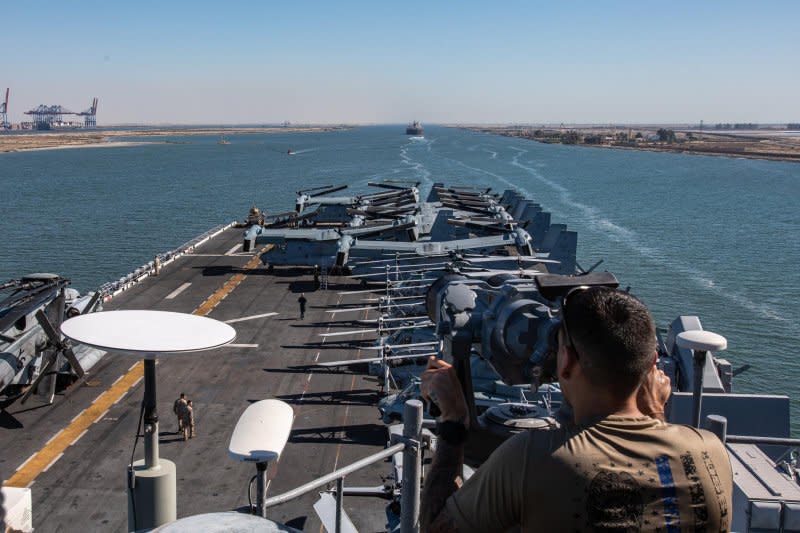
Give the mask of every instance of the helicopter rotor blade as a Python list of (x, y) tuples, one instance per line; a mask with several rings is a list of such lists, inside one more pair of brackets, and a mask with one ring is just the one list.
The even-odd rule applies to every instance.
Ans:
[(57, 361), (57, 354), (54, 353), (49, 355), (48, 359), (41, 367), (38, 375), (31, 384), (29, 388), (25, 392), (20, 399), (20, 404), (25, 404), (29, 398), (37, 389), (40, 383), (46, 376), (50, 375), (50, 371)]
[(441, 341), (429, 341), (427, 342), (422, 342), (392, 345), (386, 344), (374, 346), (368, 346), (359, 348), (362, 350), (382, 350), (386, 348), (396, 349), (400, 349), (416, 347), (427, 346), (439, 346), (441, 343)]
[(326, 195), (343, 190), (349, 187), (347, 186), (349, 185), (339, 185), (341, 186), (332, 187), (327, 189), (316, 193), (312, 196), (322, 196)]
[(43, 311), (40, 309), (35, 316), (49, 340), (65, 357), (80, 379), (85, 373), (73, 351), (69, 342), (63, 340)]
[(87, 314), (93, 312), (97, 305), (101, 296), (100, 291), (95, 291), (92, 297), (81, 314)]

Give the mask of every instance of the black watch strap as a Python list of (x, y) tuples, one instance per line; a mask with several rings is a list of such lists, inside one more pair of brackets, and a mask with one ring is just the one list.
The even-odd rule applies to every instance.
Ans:
[(437, 434), (438, 438), (451, 445), (460, 445), (465, 443), (467, 439), (467, 430), (465, 425), (461, 422), (449, 421), (442, 421), (437, 424)]

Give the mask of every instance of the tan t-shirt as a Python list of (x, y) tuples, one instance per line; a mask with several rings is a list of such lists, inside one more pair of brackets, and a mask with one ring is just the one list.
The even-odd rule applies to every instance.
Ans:
[(726, 531), (730, 529), (732, 494), (732, 476), (730, 462), (724, 447), (714, 434), (687, 426), (666, 424), (650, 418), (631, 418), (610, 416), (592, 425), (569, 429), (524, 432), (506, 441), (446, 503), (446, 508), (461, 532), (506, 531), (517, 525), (523, 531), (685, 531), (689, 530)]

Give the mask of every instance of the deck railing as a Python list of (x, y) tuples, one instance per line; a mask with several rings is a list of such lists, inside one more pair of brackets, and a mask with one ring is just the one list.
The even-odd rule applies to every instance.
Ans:
[(188, 253), (192, 253), (195, 248), (203, 244), (220, 233), (234, 225), (235, 221), (227, 224), (217, 226), (192, 239), (172, 250), (158, 254), (155, 259), (139, 267), (127, 275), (122, 277), (118, 280), (101, 285), (98, 290), (106, 300), (135, 285), (147, 277), (153, 274), (157, 267), (159, 268)]
[(265, 513), (265, 509), (297, 498), (334, 481), (337, 481), (336, 496), (336, 508), (335, 533), (341, 533), (344, 491), (344, 479), (347, 475), (388, 458), (399, 452), (403, 452), (403, 465), (401, 485), (401, 533), (417, 533), (419, 529), (419, 512), (421, 496), (421, 486), (422, 450), (424, 446), (422, 435), (423, 407), (419, 400), (408, 400), (404, 407), (404, 427), (402, 436), (395, 436), (393, 444), (380, 452), (373, 454), (301, 486), (265, 500), (261, 512)]

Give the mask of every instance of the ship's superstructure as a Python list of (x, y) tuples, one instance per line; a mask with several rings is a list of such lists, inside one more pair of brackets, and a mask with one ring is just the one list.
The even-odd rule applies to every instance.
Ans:
[(406, 131), (406, 135), (420, 136), (424, 135), (424, 129), (419, 121), (414, 121), (413, 123), (407, 126)]

